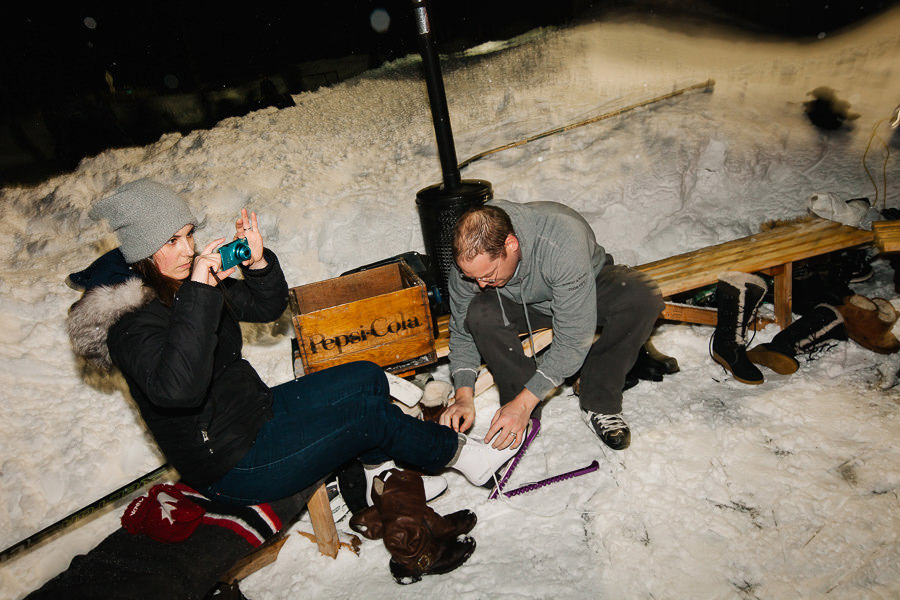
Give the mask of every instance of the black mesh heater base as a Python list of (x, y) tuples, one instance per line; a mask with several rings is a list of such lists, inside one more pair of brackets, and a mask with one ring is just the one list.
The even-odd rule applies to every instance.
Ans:
[(492, 184), (483, 180), (462, 180), (458, 189), (450, 192), (441, 184), (432, 185), (419, 191), (416, 200), (427, 254), (431, 257), (431, 264), (441, 297), (440, 305), (444, 314), (449, 313), (448, 276), (455, 267), (452, 248), (452, 234), (456, 221), (469, 208), (480, 205), (492, 199), (493, 195)]

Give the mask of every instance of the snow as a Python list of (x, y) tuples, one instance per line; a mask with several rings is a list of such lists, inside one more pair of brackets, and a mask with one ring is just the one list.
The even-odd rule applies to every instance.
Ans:
[[(666, 323), (654, 335), (655, 346), (678, 359), (681, 370), (658, 383), (642, 382), (625, 395), (625, 416), (632, 428), (632, 446), (624, 452), (608, 451), (583, 424), (567, 387), (544, 410), (543, 430), (521, 463), (514, 484), (535, 480), (600, 461), (600, 471), (516, 498), (494, 501), (450, 471), (451, 490), (433, 504), (441, 514), (468, 507), (478, 512), (477, 551), (461, 569), (404, 588), (393, 583), (382, 543), (364, 540), (361, 553), (324, 558), (304, 536), (290, 535), (276, 563), (247, 578), (240, 587), (252, 599), (425, 597), (884, 598), (900, 596), (900, 471), (899, 357), (876, 355), (851, 342), (841, 342), (790, 376), (766, 372), (763, 386), (741, 385), (708, 358), (710, 327)], [(542, 30), (443, 59), (444, 76), (458, 159), (712, 79), (715, 85), (485, 157), (463, 170), (463, 178), (490, 180), (495, 196), (517, 201), (558, 200), (584, 213), (617, 262), (637, 264), (750, 234), (764, 221), (802, 216), (812, 193), (830, 193), (844, 199), (867, 196), (881, 208), (899, 206), (897, 137), (886, 123), (900, 100), (900, 9), (864, 25), (807, 42), (745, 37), (732, 31), (621, 20)], [(105, 227), (86, 216), (90, 204), (123, 183), (149, 175), (182, 191), (204, 224), (197, 242), (225, 235), (242, 206), (258, 211), (265, 240), (281, 257), (290, 286), (319, 281), (368, 262), (414, 249), (425, 253), (415, 203), (416, 192), (441, 178), (427, 96), (416, 57), (406, 57), (334, 87), (295, 96), (296, 107), (261, 110), (188, 135), (168, 134), (146, 147), (111, 150), (82, 161), (77, 170), (32, 186), (0, 190), (7, 238), (0, 250), (0, 436), (2, 440), (0, 546), (5, 548), (163, 463), (117, 378), (86, 380), (70, 350), (62, 322), (77, 293), (62, 284), (67, 274), (79, 270), (116, 243)], [(0, 565), (0, 598), (22, 598), (114, 530), (128, 497), (102, 514)], [(290, 326), (286, 317), (269, 326), (246, 328), (246, 355), (270, 385), (290, 378)], [(841, 131), (823, 133), (802, 114), (809, 91), (828, 86), (860, 116)], [(878, 259), (875, 281), (856, 287), (861, 294), (886, 297), (900, 307), (887, 261)], [(493, 389), (479, 396), (476, 431), (483, 433), (498, 399)], [(778, 331), (770, 325), (754, 341), (766, 341)], [(447, 379), (446, 365), (437, 366), (434, 376)]]

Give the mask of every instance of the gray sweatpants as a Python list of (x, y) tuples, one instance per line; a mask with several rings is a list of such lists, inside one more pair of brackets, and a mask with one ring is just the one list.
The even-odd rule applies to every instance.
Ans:
[[(620, 265), (607, 265), (599, 274), (596, 281), (599, 338), (591, 347), (581, 368), (580, 401), (581, 408), (604, 414), (616, 414), (622, 411), (622, 395), (626, 374), (633, 366), (643, 343), (647, 341), (664, 304), (655, 283), (639, 271)], [(536, 371), (535, 360), (524, 355), (519, 335), (528, 332), (524, 306), (498, 295), (494, 289), (485, 288), (471, 300), (464, 325), (472, 335), (483, 360), (490, 370), (498, 387), (501, 405), (512, 401)], [(535, 330), (552, 326), (552, 318), (528, 307), (528, 319)], [(503, 311), (509, 322), (504, 324)], [(499, 304), (502, 299), (503, 312)]]

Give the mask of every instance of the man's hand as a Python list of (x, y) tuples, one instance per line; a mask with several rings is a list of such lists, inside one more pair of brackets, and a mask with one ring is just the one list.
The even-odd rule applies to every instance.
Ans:
[(484, 439), (485, 443), (489, 443), (493, 439), (492, 448), (503, 449), (511, 445), (515, 448), (521, 445), (532, 412), (540, 401), (538, 397), (528, 390), (524, 388), (513, 400), (499, 408), (491, 422), (491, 426)]
[(475, 420), (474, 391), (472, 387), (463, 387), (456, 390), (453, 403), (448, 406), (442, 413), (439, 420), (440, 424), (446, 426), (450, 427), (456, 431), (463, 432), (471, 428)]

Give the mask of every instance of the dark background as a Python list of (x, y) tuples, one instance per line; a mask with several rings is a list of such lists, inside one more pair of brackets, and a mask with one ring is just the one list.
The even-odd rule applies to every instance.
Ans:
[[(329, 85), (418, 50), (410, 0), (332, 0), (328, 2), (297, 2), (287, 5), (249, 4), (149, 3), (34, 5), (6, 18), (2, 24), (2, 71), (0, 75), (0, 184), (28, 184), (75, 168), (80, 160), (111, 147), (142, 145), (156, 141), (162, 133), (212, 127), (219, 120), (270, 105), (282, 107), (291, 103), (290, 95)], [(813, 40), (870, 18), (897, 4), (897, 0), (605, 0), (431, 0), (429, 10), (434, 38), (441, 53), (451, 53), (486, 41), (507, 39), (539, 26), (563, 26), (576, 22), (638, 14), (663, 23), (687, 18), (702, 23), (721, 24), (761, 34)], [(174, 115), (161, 108), (161, 98), (191, 106), (191, 117)], [(375, 32), (369, 18), (377, 8), (390, 16), (390, 28)]]

